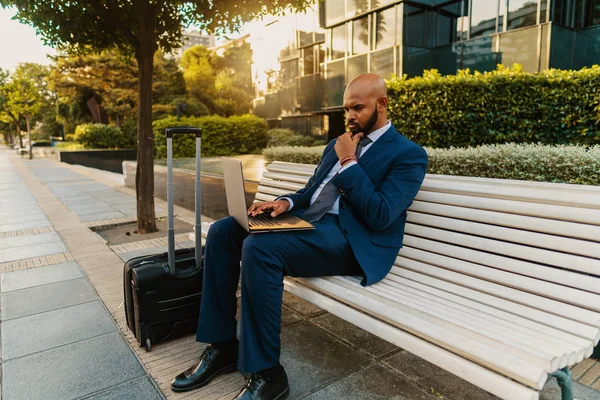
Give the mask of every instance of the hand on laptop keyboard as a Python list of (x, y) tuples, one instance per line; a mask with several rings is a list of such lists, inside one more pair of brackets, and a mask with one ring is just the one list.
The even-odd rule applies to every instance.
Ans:
[(274, 201), (253, 203), (248, 210), (248, 216), (257, 216), (261, 212), (265, 212), (272, 211), (268, 214), (272, 217), (275, 217), (287, 211), (290, 207), (290, 204), (287, 200), (283, 199)]

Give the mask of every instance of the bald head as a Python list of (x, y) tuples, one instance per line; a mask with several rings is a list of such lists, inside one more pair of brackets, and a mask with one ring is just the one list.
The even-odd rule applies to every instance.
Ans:
[(344, 95), (344, 108), (349, 129), (355, 134), (362, 132), (367, 135), (373, 131), (382, 127), (387, 123), (387, 106), (388, 102), (385, 82), (379, 75), (373, 74), (361, 74), (351, 81), (346, 88)]
[(371, 95), (377, 98), (383, 97), (387, 97), (387, 88), (385, 82), (382, 77), (376, 74), (360, 74), (349, 83), (346, 89), (346, 92), (351, 91), (359, 91), (364, 93), (367, 92)]

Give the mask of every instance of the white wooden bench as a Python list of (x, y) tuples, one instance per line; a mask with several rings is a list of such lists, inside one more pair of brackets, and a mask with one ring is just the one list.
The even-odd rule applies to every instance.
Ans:
[[(563, 391), (563, 399), (572, 399), (571, 375), (568, 368), (590, 356), (600, 337), (600, 188), (588, 186), (432, 175), (427, 175), (421, 189), (409, 210), (404, 244), (390, 273), (379, 283), (366, 287), (360, 286), (358, 277), (286, 278), (286, 290), (424, 359), (503, 399), (538, 399), (539, 392), (551, 376), (557, 377)], [(255, 201), (268, 201), (279, 195), (299, 190), (313, 173), (314, 165), (272, 162), (262, 177)]]

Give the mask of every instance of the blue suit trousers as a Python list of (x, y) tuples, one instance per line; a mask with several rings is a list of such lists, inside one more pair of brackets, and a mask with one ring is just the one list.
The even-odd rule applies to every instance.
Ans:
[(315, 224), (316, 230), (290, 232), (250, 234), (231, 217), (224, 218), (212, 224), (209, 230), (206, 244), (203, 289), (196, 341), (207, 343), (231, 341), (236, 335), (237, 288), (241, 272), (241, 305), (239, 370), (246, 373), (255, 372), (274, 366), (279, 362), (283, 283), (284, 276), (305, 277), (340, 275), (364, 275), (339, 225), (337, 216), (328, 214)]

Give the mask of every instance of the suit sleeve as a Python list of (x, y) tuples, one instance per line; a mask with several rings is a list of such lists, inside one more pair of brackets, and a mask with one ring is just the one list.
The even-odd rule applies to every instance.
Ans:
[(342, 193), (352, 206), (364, 219), (369, 228), (375, 231), (384, 230), (394, 222), (411, 204), (420, 188), (425, 176), (428, 162), (427, 152), (419, 146), (415, 146), (398, 155), (392, 167), (379, 187), (375, 187), (368, 176), (359, 164), (352, 166), (342, 173), (333, 178), (334, 185), (340, 189)]
[(310, 199), (305, 196), (307, 189), (311, 187), (314, 183), (317, 172), (321, 166), (324, 156), (328, 151), (332, 149), (335, 143), (335, 139), (328, 144), (324, 150), (319, 163), (315, 169), (314, 173), (304, 187), (298, 190), (297, 192), (283, 195), (277, 197), (276, 200), (286, 197), (291, 199), (293, 204), (293, 208), (308, 208), (310, 204)]

